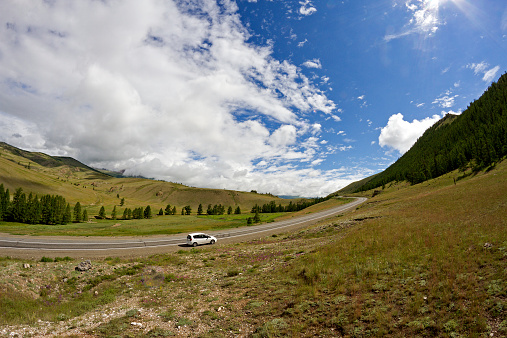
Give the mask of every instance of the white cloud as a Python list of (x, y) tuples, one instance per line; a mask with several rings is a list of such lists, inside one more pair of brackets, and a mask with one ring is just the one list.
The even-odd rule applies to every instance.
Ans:
[(436, 99), (431, 103), (436, 104), (437, 104), (442, 108), (451, 108), (455, 103), (455, 98), (459, 97), (459, 95), (450, 95), (453, 94), (449, 91), (445, 91), (447, 92), (443, 94), (438, 98)]
[(341, 118), (340, 117), (333, 114), (331, 114), (331, 117), (334, 121), (339, 122), (341, 121)]
[(468, 68), (473, 70), (475, 75), (479, 75), (481, 74), (483, 75), (482, 80), (487, 83), (491, 82), (495, 80), (498, 72), (500, 70), (500, 66), (496, 66), (489, 69), (489, 64), (483, 61), (480, 63), (472, 63), (467, 65), (467, 69)]
[(299, 42), (297, 46), (300, 47), (302, 47), (309, 41), (306, 39), (302, 41), (300, 42)]
[(304, 1), (300, 1), (299, 3), (301, 6), (299, 10), (299, 13), (305, 16), (308, 16), (313, 14), (318, 11), (317, 10), (314, 6), (310, 0), (306, 0)]
[(491, 82), (496, 79), (496, 75), (500, 69), (500, 66), (496, 66), (492, 68), (485, 72), (483, 78), (482, 78), (484, 82)]
[(396, 150), (402, 154), (409, 150), (412, 146), (423, 133), (427, 129), (440, 119), (440, 116), (436, 115), (420, 120), (415, 119), (411, 122), (405, 121), (402, 113), (391, 115), (386, 126), (382, 128), (379, 138), (379, 145), (382, 147), (388, 147)]
[[(198, 186), (228, 188), (242, 190), (256, 189), (281, 194), (291, 193), (313, 196), (323, 192), (326, 188), (313, 192), (314, 185), (304, 181), (309, 176), (306, 168), (290, 168), (294, 160), (314, 161), (318, 159), (313, 137), (320, 129), (306, 120), (303, 114), (316, 110), (332, 115), (336, 105), (290, 62), (273, 59), (271, 45), (261, 46), (248, 43), (250, 35), (242, 25), (235, 2), (204, 0), (186, 2), (149, 0), (143, 1), (129, 0), (114, 2), (92, 1), (45, 1), (38, 2), (7, 0), (0, 3), (0, 88), (1, 140), (28, 149), (75, 157), (88, 164), (113, 169), (125, 169), (130, 173)], [(326, 179), (335, 182), (342, 180), (333, 172), (321, 172), (320, 184), (329, 189)], [(300, 3), (306, 16), (316, 11), (310, 1)], [(267, 188), (286, 170), (291, 173), (273, 189)], [(254, 164), (263, 161), (268, 165), (260, 168)], [(28, 6), (32, 15), (25, 15)]]
[(319, 59), (312, 59), (314, 60), (309, 60), (303, 63), (304, 66), (308, 68), (312, 68), (321, 69), (322, 67), (321, 63)]
[(408, 22), (404, 27), (400, 33), (387, 34), (383, 37), (386, 42), (413, 34), (419, 34), (426, 37), (434, 35), (441, 25), (445, 24), (440, 18), (439, 13), (441, 0), (408, 0), (405, 4), (405, 10), (408, 11), (411, 16)]

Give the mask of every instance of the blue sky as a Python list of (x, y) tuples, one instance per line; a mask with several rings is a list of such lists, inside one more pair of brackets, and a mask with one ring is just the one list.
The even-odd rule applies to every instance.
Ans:
[(506, 70), (507, 36), (507, 3), (502, 0), (480, 1), (463, 0), (287, 1), (157, 1), (72, 1), (1, 1), (0, 6), (0, 140), (25, 149), (76, 158), (89, 165), (201, 187), (267, 192), (280, 195), (324, 196), (352, 182), (383, 170), (403, 154), (426, 129), (447, 113), (459, 114)]

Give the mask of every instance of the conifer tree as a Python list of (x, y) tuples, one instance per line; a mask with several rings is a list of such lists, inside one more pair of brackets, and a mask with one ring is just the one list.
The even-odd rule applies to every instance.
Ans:
[(82, 218), (82, 215), (81, 206), (80, 202), (77, 202), (74, 207), (74, 222), (78, 222), (77, 223), (81, 222)]
[(259, 223), (261, 221), (260, 217), (259, 212), (256, 212), (254, 216), (253, 221), (255, 223)]
[(68, 202), (67, 205), (65, 209), (63, 216), (62, 214), (61, 224), (67, 224), (71, 222), (72, 221), (72, 217), (70, 205)]
[(152, 214), (151, 207), (149, 205), (145, 208), (144, 213), (144, 218), (148, 219), (152, 218)]
[(111, 215), (111, 219), (116, 220), (117, 218), (116, 204), (113, 208)]
[(11, 220), (15, 222), (20, 222), (24, 224), (27, 211), (26, 195), (25, 194), (22, 189), (23, 188), (18, 188), (15, 193), (13, 197), (13, 200), (11, 204), (10, 217)]
[(98, 217), (102, 219), (105, 219), (106, 218), (106, 214), (104, 206), (102, 206), (99, 211)]
[(88, 222), (88, 216), (86, 208), (84, 211), (83, 209), (82, 218), (83, 222)]
[(197, 212), (197, 215), (202, 215), (203, 213), (203, 209), (202, 204), (199, 204)]

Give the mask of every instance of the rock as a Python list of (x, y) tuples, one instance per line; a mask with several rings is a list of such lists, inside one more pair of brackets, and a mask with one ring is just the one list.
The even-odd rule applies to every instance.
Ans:
[(28, 269), (32, 266), (29, 265), (31, 264), (25, 263), (23, 264), (23, 268)]
[(77, 271), (86, 271), (91, 269), (92, 267), (91, 262), (90, 260), (86, 260), (78, 264), (78, 266), (74, 269)]

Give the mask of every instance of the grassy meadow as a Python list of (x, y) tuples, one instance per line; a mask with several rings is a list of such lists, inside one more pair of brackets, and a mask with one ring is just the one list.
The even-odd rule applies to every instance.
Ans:
[(185, 248), (175, 253), (125, 259), (112, 257), (92, 262), (94, 269), (83, 273), (73, 270), (78, 262), (65, 258), (33, 260), (19, 260), (6, 257), (0, 260), (0, 308), (8, 310), (0, 312), (0, 336), (14, 334), (24, 335), (109, 337), (117, 335), (125, 337), (280, 337), (284, 336), (303, 337), (381, 337), (385, 336), (404, 337), (498, 337), (507, 335), (507, 162), (503, 161), (490, 171), (476, 174), (454, 172), (418, 185), (392, 184), (352, 212), (336, 216), (304, 229), (241, 243)]
[[(63, 196), (72, 208), (78, 201), (91, 219), (98, 214), (100, 209), (104, 205), (107, 217), (111, 215), (113, 208), (117, 207), (117, 217), (121, 216), (125, 208), (133, 209), (149, 205), (155, 215), (161, 208), (165, 209), (167, 205), (176, 206), (178, 216), (184, 206), (190, 205), (194, 215), (201, 203), (205, 212), (208, 204), (215, 205), (221, 204), (234, 209), (239, 206), (243, 213), (250, 211), (255, 204), (262, 205), (273, 201), (286, 207), (291, 201), (295, 203), (298, 199), (283, 199), (268, 193), (264, 194), (252, 192), (245, 192), (222, 189), (211, 189), (190, 187), (177, 183), (141, 178), (117, 178), (92, 170), (76, 161), (68, 158), (60, 162), (45, 154), (24, 152), (4, 144), (0, 144), (0, 181), (12, 196), (17, 188), (22, 188), (26, 195), (30, 193), (40, 196), (45, 195), (58, 195)], [(46, 165), (37, 164), (32, 158), (39, 158), (39, 162)], [(120, 207), (123, 198), (124, 205)], [(51, 165), (57, 162), (58, 166)]]

